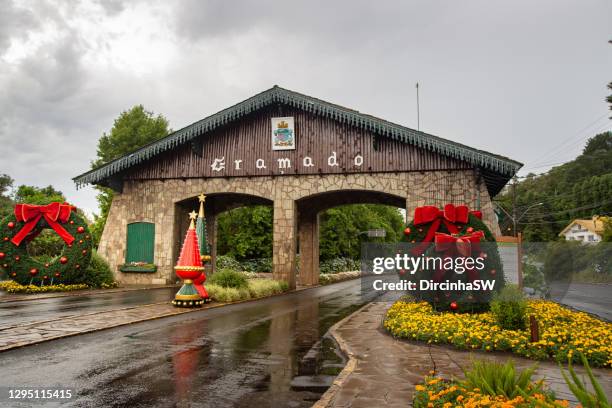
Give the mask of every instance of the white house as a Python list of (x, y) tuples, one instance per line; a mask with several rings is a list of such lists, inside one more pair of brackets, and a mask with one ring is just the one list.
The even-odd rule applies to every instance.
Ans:
[(603, 217), (594, 216), (592, 219), (576, 219), (574, 220), (560, 232), (559, 236), (563, 236), (567, 240), (571, 241), (572, 240), (581, 241), (587, 243), (595, 243), (601, 241), (604, 228), (604, 222), (605, 218)]

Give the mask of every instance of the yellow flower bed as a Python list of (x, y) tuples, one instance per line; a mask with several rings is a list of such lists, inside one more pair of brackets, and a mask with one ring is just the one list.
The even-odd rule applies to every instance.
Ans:
[(612, 367), (612, 324), (603, 321), (584, 313), (571, 310), (549, 301), (529, 301), (527, 315), (534, 315), (539, 324), (541, 341), (531, 343), (529, 332), (525, 330), (503, 330), (496, 323), (494, 316), (489, 312), (478, 314), (464, 314), (448, 312), (435, 312), (427, 302), (410, 302), (398, 301), (388, 310), (384, 324), (385, 328), (395, 337), (435, 343), (451, 344), (462, 349), (478, 349), (486, 351), (509, 351), (522, 356), (534, 359), (552, 359), (566, 363), (570, 357), (574, 362), (580, 362), (576, 352), (583, 353), (593, 366)]
[(0, 281), (0, 290), (4, 290), (9, 293), (22, 293), (31, 294), (36, 293), (59, 292), (64, 292), (78, 290), (88, 289), (90, 287), (85, 284), (78, 284), (64, 285), (64, 284), (40, 286), (34, 285), (22, 285), (14, 281)]
[(498, 408), (527, 407), (533, 407), (537, 406), (544, 407), (560, 408), (569, 406), (569, 402), (565, 400), (555, 400), (549, 392), (535, 393), (524, 397), (520, 396), (511, 399), (501, 395), (494, 396), (485, 394), (478, 389), (469, 389), (460, 383), (448, 381), (444, 381), (438, 378), (426, 377), (424, 383), (415, 386), (415, 394), (412, 405), (416, 408), (450, 408), (463, 407), (468, 408), (485, 407)]

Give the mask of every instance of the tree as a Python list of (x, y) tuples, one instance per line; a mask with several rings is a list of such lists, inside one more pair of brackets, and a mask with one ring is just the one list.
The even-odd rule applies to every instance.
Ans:
[(0, 219), (4, 218), (12, 212), (14, 203), (10, 196), (10, 190), (12, 187), (14, 180), (9, 176), (3, 173), (0, 177)]
[(272, 225), (273, 211), (272, 207), (266, 206), (255, 206), (251, 207), (243, 207), (234, 209), (221, 214), (218, 219), (217, 248), (218, 255), (229, 255), (238, 260), (254, 259), (259, 258), (267, 258), (272, 256)]
[[(137, 105), (130, 109), (120, 114), (109, 133), (104, 133), (98, 142), (97, 151), (97, 158), (92, 163), (92, 168), (97, 168), (139, 148), (166, 136), (171, 132), (167, 119), (161, 115), (154, 116), (153, 112), (146, 111), (142, 105)], [(94, 222), (91, 229), (94, 240), (94, 245), (97, 245), (103, 231), (113, 198), (113, 191), (107, 187), (95, 187), (99, 192), (97, 198), (100, 209), (100, 215), (94, 215)]]
[(42, 188), (34, 186), (20, 185), (15, 194), (14, 199), (16, 203), (23, 203), (41, 205), (45, 205), (54, 202), (64, 202), (66, 200), (62, 192), (57, 190), (51, 185)]
[(373, 229), (385, 229), (386, 235), (385, 239), (377, 238), (373, 239), (379, 242), (397, 242), (401, 239), (403, 228), (403, 218), (397, 208), (383, 205), (365, 204), (339, 206), (328, 210), (321, 215), (320, 236), (320, 260), (327, 260), (343, 257), (359, 260), (361, 251), (361, 243), (374, 240), (361, 232)]

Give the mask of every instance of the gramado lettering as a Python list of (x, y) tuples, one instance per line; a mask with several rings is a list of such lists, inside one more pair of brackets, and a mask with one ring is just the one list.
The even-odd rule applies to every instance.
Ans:
[[(291, 162), (291, 159), (285, 157), (283, 158), (277, 158), (275, 163), (266, 163), (264, 159), (258, 158), (255, 162), (255, 168), (259, 170), (263, 170), (268, 168), (268, 165), (277, 167), (281, 172), (286, 169), (290, 169), (296, 164)], [(226, 162), (225, 156), (219, 158), (215, 158), (210, 166), (213, 172), (220, 172), (226, 169), (228, 165)], [(339, 166), (337, 154), (334, 150), (327, 159), (327, 166), (332, 167), (337, 167)], [(304, 167), (314, 167), (315, 163), (312, 157), (306, 156), (302, 158), (300, 165)], [(364, 164), (364, 159), (362, 155), (358, 154), (353, 159), (353, 163), (356, 167), (360, 167)], [(232, 162), (234, 170), (243, 170), (244, 160), (237, 159)]]

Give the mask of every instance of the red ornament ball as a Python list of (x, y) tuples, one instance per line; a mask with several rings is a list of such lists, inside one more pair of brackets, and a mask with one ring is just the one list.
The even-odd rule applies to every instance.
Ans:
[(14, 222), (10, 222), (7, 224), (8, 228), (13, 229), (15, 227), (15, 223)]
[(72, 220), (71, 219), (69, 223), (72, 225), (74, 224), (74, 221)]
[(66, 264), (68, 262), (68, 258), (66, 257), (61, 257), (60, 259), (60, 263), (62, 264)]
[(58, 272), (57, 272), (53, 275), (57, 278), (61, 277), (60, 276), (60, 273)]
[(423, 229), (421, 228), (418, 229), (419, 232), (423, 232)]
[(82, 250), (82, 254), (85, 255), (87, 254), (87, 250)]
[(78, 234), (79, 233), (83, 233), (85, 230), (85, 228), (81, 226), (80, 225), (77, 229)]
[(8, 268), (9, 265), (5, 263), (4, 265), (3, 263), (3, 268)]
[(44, 266), (48, 268), (50, 265), (49, 263), (45, 263)]
[(474, 230), (474, 228), (472, 227), (468, 227), (467, 230), (468, 233), (472, 233)]
[(404, 233), (405, 235), (409, 235), (411, 233), (411, 229), (408, 227), (404, 229)]
[(47, 274), (46, 276), (45, 274), (43, 277), (43, 280), (47, 280), (48, 278)]
[(83, 240), (79, 240), (79, 244), (83, 244)]
[(4, 237), (3, 240), (6, 241), (4, 242), (9, 241), (9, 237)]
[(16, 255), (14, 259), (16, 260), (14, 261), (20, 261), (20, 256), (18, 255), (17, 256)]
[(18, 274), (16, 272), (12, 272), (11, 275), (13, 277), (14, 277)]
[(75, 267), (75, 269), (80, 269), (80, 265), (78, 264), (76, 264)]
[(34, 268), (33, 267), (30, 271), (30, 275), (34, 276), (38, 274), (38, 269)]
[(494, 269), (493, 268), (490, 272), (491, 275), (495, 275), (496, 274), (496, 270)]
[(6, 255), (5, 253), (1, 252), (0, 253), (0, 259), (4, 259)]
[(457, 310), (459, 306), (458, 306), (457, 302), (454, 302), (454, 301), (450, 303), (450, 309), (453, 310)]

